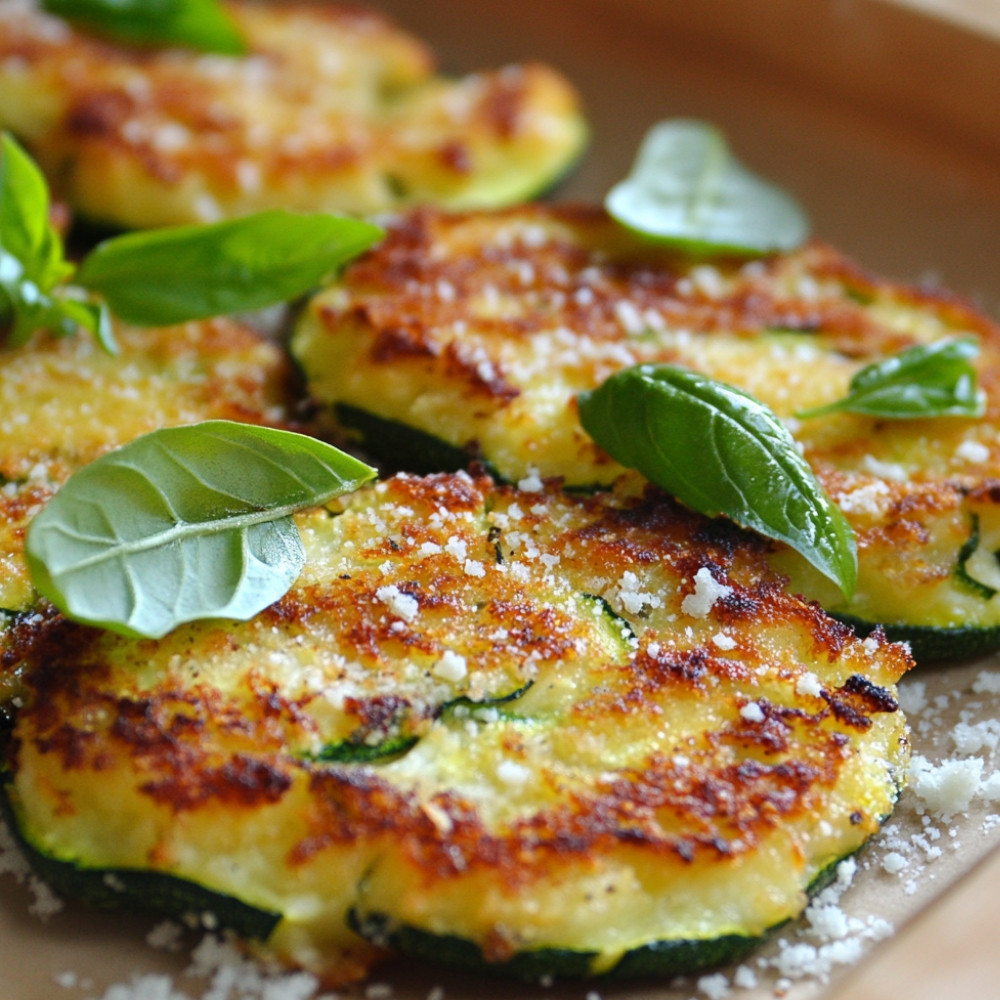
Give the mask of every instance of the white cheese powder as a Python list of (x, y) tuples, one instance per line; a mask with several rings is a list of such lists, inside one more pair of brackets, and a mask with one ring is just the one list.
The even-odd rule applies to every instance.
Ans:
[(706, 618), (717, 600), (725, 597), (732, 593), (733, 588), (716, 581), (707, 567), (701, 567), (695, 575), (695, 587), (694, 592), (685, 596), (681, 605), (682, 611), (689, 616), (696, 618)]

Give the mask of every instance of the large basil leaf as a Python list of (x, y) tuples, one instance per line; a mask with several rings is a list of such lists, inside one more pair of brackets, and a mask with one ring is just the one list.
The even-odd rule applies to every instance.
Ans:
[(224, 8), (215, 0), (43, 0), (43, 7), (51, 13), (77, 24), (128, 44), (161, 46), (178, 45), (228, 55), (240, 55), (247, 49), (239, 28)]
[(30, 524), (25, 547), (34, 587), (69, 617), (127, 635), (159, 638), (181, 623), (211, 617), (247, 619), (283, 595), (301, 570), (305, 554), (292, 514), (353, 490), (375, 475), (375, 470), (322, 441), (285, 431), (222, 421), (157, 430), (103, 456), (74, 474)]
[(821, 487), (786, 428), (767, 407), (743, 391), (694, 372), (667, 365), (642, 365), (617, 372), (595, 390), (578, 396), (581, 423), (598, 445), (620, 464), (637, 470), (692, 509), (709, 516), (724, 515), (741, 525), (790, 545), (841, 588), (848, 600), (853, 595), (857, 571), (855, 538), (849, 524)]
[(609, 213), (624, 225), (644, 235), (672, 245), (687, 253), (702, 255), (726, 253), (749, 255), (794, 249), (804, 241), (810, 228), (804, 212), (789, 195), (749, 171), (732, 156), (722, 132), (708, 123), (680, 118), (657, 124), (646, 134), (630, 176), (612, 188), (604, 202)]
[(324, 214), (300, 214), (276, 209), (214, 224), (183, 226), (127, 234), (104, 241), (89, 254), (80, 267), (76, 280), (84, 287), (102, 295), (115, 315), (138, 326), (167, 325), (201, 318), (245, 312), (292, 299), (315, 288), (344, 263), (374, 244), (384, 233), (378, 226), (361, 220)]
[(842, 411), (847, 411), (890, 419), (902, 419), (945, 416), (978, 417), (985, 411), (985, 395), (976, 388), (976, 370), (970, 362), (979, 352), (978, 342), (973, 337), (961, 337), (914, 346), (858, 371), (852, 379), (846, 396), (828, 405), (798, 412), (797, 417), (814, 417)]

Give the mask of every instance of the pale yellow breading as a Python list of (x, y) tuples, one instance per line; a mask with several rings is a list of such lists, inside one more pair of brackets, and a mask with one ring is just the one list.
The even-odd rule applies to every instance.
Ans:
[(429, 49), (377, 12), (326, 2), (226, 0), (249, 44), (249, 55), (233, 57), (176, 49), (150, 51), (112, 44), (72, 28), (28, 0), (0, 1), (0, 124), (22, 139), (41, 162), (57, 191), (83, 216), (125, 228), (208, 221), (268, 208), (367, 214), (423, 202), (459, 207), (511, 204), (552, 184), (574, 161), (584, 144), (586, 128), (576, 92), (557, 71), (542, 65), (514, 65), (450, 80), (436, 73)]
[[(594, 207), (534, 205), (492, 213), (415, 212), (396, 219), (386, 240), (310, 304), (291, 343), (316, 398), (335, 407), (345, 425), (358, 427), (373, 454), (402, 440), (392, 457), (410, 469), (421, 459), (414, 440), (402, 437), (401, 425), (485, 460), (510, 482), (536, 471), (579, 487), (610, 483), (623, 470), (599, 450), (579, 422), (574, 398), (626, 366), (657, 361), (686, 366), (748, 390), (786, 421), (827, 491), (844, 511), (858, 535), (860, 569), (857, 595), (850, 603), (792, 552), (775, 556), (795, 586), (837, 612), (897, 627), (928, 655), (959, 655), (1000, 643), (1000, 448), (1000, 328), (987, 317), (945, 293), (920, 290), (869, 275), (830, 247), (815, 243), (788, 254), (756, 260), (692, 260), (640, 241)], [(907, 347), (967, 334), (981, 345), (975, 369), (989, 402), (984, 417), (887, 420), (848, 414), (798, 420), (795, 413), (843, 397), (858, 369)]]
[(904, 647), (854, 633), (785, 591), (766, 565), (762, 543), (725, 522), (706, 522), (650, 490), (575, 498), (540, 482), (520, 491), (461, 474), (390, 479), (298, 519), (307, 552), (306, 568), (287, 595), (250, 622), (208, 621), (182, 626), (159, 642), (133, 640), (69, 623), (44, 606), (17, 617), (9, 632), (8, 661), (19, 663), (25, 693), (12, 733), (8, 792), (18, 828), (62, 890), (164, 903), (141, 872), (179, 877), (170, 906), (190, 909), (192, 884), (235, 898), (277, 920), (268, 944), (282, 958), (340, 982), (361, 974), (378, 953), (349, 929), (411, 951), (421, 940), (436, 960), (521, 961), (521, 973), (589, 975), (620, 968), (668, 975), (742, 955), (770, 928), (799, 913), (817, 876), (872, 837), (895, 802), (907, 761), (906, 726), (895, 700), (895, 683), (911, 662)]

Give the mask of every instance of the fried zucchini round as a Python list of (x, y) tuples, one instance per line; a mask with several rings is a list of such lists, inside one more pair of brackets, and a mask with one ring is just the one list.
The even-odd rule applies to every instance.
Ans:
[(643, 484), (623, 482), (617, 492), (582, 498), (536, 482), (521, 490), (459, 472), (424, 478), (400, 475), (298, 518), (307, 551), (306, 569), (288, 594), (250, 622), (211, 621), (182, 626), (160, 641), (133, 640), (72, 624), (41, 604), (13, 622), (7, 656), (19, 663), (25, 692), (8, 750), (6, 794), (15, 826), (41, 868), (65, 892), (183, 911), (212, 905), (283, 958), (341, 982), (360, 975), (385, 946), (525, 976), (680, 973), (742, 956), (773, 928), (798, 914), (825, 870), (866, 843), (893, 807), (907, 762), (906, 725), (895, 699), (895, 683), (912, 662), (905, 648), (876, 635), (865, 640), (786, 591), (767, 565), (762, 543), (726, 522), (695, 517)]
[(73, 28), (28, 0), (0, 4), (0, 124), (24, 140), (46, 171), (56, 191), (82, 215), (106, 224), (131, 228), (209, 221), (269, 208), (366, 214), (424, 202), (456, 207), (489, 207), (515, 202), (548, 187), (573, 164), (585, 141), (586, 126), (576, 93), (562, 75), (542, 64), (518, 65), (453, 79), (436, 73), (427, 47), (376, 12), (334, 3), (225, 1), (250, 49), (245, 56), (208, 55), (176, 48), (148, 49), (116, 44)]
[[(751, 392), (785, 420), (829, 495), (840, 505), (858, 536), (859, 580), (855, 598), (846, 604), (833, 586), (790, 550), (779, 549), (773, 559), (798, 590), (858, 624), (882, 623), (897, 637), (911, 640), (920, 657), (971, 655), (1000, 644), (1000, 339), (1000, 326), (951, 295), (903, 285), (868, 274), (831, 247), (815, 243), (791, 253), (752, 260), (696, 261), (639, 241), (597, 209), (577, 206), (533, 206), (493, 213), (412, 213), (397, 220), (387, 240), (314, 300), (302, 319), (292, 346), (316, 398), (331, 405), (372, 451), (405, 468), (476, 457), (513, 482), (535, 470), (575, 486), (607, 485), (623, 470), (599, 450), (580, 425), (574, 398), (624, 367), (658, 361), (692, 368)], [(891, 420), (843, 412), (804, 420), (794, 414), (841, 398), (858, 369), (908, 347), (968, 335), (980, 345), (975, 367), (989, 404), (982, 418), (949, 417)], [(419, 440), (432, 442), (423, 461)]]

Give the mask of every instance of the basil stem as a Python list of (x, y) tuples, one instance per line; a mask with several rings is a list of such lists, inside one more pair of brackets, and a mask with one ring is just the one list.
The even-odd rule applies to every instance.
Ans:
[(852, 529), (837, 506), (829, 499), (783, 424), (766, 406), (741, 390), (691, 371), (667, 365), (642, 365), (617, 372), (596, 389), (578, 396), (581, 423), (598, 445), (617, 462), (638, 471), (692, 509), (708, 516), (724, 515), (740, 525), (789, 545), (838, 585), (848, 600), (853, 595), (857, 572), (856, 545)]
[(179, 624), (205, 618), (249, 618), (286, 593), (304, 564), (304, 548), (291, 514), (355, 489), (375, 475), (377, 471), (320, 440), (286, 431), (225, 421), (212, 421), (151, 432), (81, 468), (68, 480), (29, 525), (25, 549), (34, 587), (70, 618), (128, 635), (159, 638)]
[(944, 416), (979, 417), (985, 410), (985, 395), (976, 388), (976, 370), (970, 362), (978, 354), (979, 346), (974, 337), (963, 337), (942, 340), (909, 348), (860, 370), (852, 377), (847, 396), (830, 404), (797, 412), (796, 417), (806, 418), (846, 411), (890, 419), (907, 419)]
[(753, 255), (793, 249), (804, 241), (810, 228), (804, 212), (789, 195), (750, 172), (732, 156), (722, 132), (709, 124), (693, 120), (679, 119), (660, 122), (647, 133), (629, 177), (612, 188), (604, 202), (609, 213), (626, 227), (692, 255), (723, 254)]

